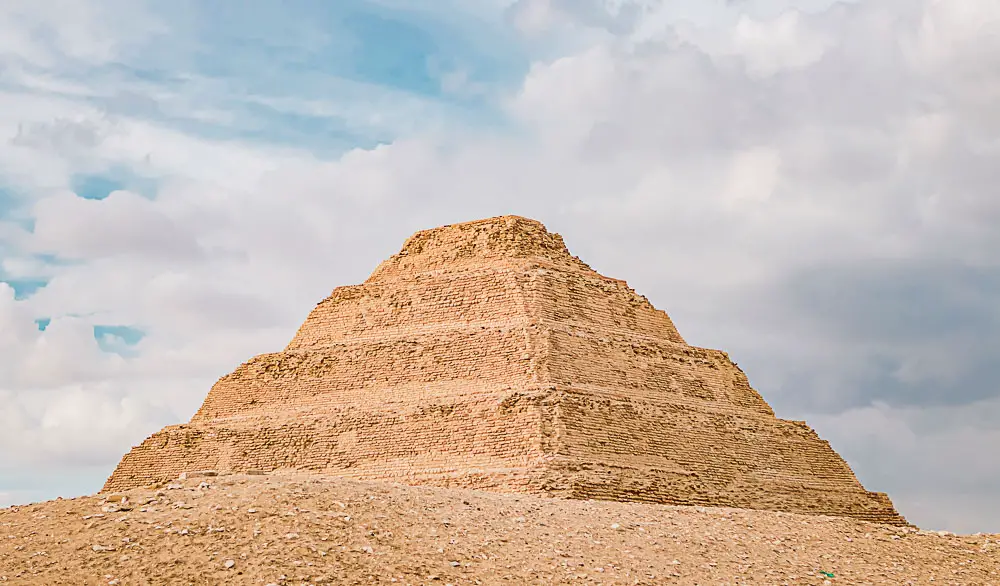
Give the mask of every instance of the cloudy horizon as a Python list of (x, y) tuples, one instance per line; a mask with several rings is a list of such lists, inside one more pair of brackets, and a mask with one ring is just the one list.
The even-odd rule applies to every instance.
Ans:
[(216, 379), (253, 355), (284, 348), (311, 308), (336, 286), (360, 282), (416, 230), (504, 214), (532, 217), (563, 236), (570, 250), (603, 274), (624, 280), (670, 315), (689, 344), (726, 350), (782, 419), (804, 419), (846, 459), (868, 490), (887, 492), (901, 513), (918, 526), (966, 533), (1000, 531), (1000, 199), (1000, 4), (992, 0), (387, 0), (243, 2), (238, 9), (190, 0), (165, 4), (132, 0), (50, 0), (0, 4), (0, 506), (94, 493), (128, 449), (162, 426), (189, 420)]

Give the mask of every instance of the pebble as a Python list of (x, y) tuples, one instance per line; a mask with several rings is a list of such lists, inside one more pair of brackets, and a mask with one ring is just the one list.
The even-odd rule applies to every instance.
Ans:
[(227, 559), (223, 564), (226, 569), (230, 569), (234, 567), (236, 563), (235, 561), (231, 559)]

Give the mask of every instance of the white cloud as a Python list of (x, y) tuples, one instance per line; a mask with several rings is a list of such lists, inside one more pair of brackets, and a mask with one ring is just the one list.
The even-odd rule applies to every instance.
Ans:
[(30, 279), (48, 276), (52, 273), (52, 269), (46, 262), (34, 257), (7, 257), (0, 260), (0, 271), (9, 278), (14, 279)]
[(149, 403), (141, 398), (121, 397), (119, 389), (110, 389), (102, 384), (73, 385), (45, 393), (45, 406), (38, 405), (39, 394), (21, 394), (20, 399), (6, 405), (0, 433), (0, 440), (6, 445), (22, 445), (21, 449), (5, 454), (0, 463), (4, 467), (58, 465), (85, 465), (115, 461), (121, 456), (121, 446), (140, 439), (135, 431), (158, 423), (159, 417), (153, 416)]
[(526, 33), (536, 34), (548, 28), (556, 15), (551, 0), (520, 0), (513, 4), (510, 10), (510, 17), (515, 26)]
[(101, 379), (114, 376), (121, 367), (121, 360), (118, 356), (101, 352), (93, 337), (92, 321), (71, 317), (51, 321), (45, 332), (40, 332), (35, 322), (36, 317), (27, 303), (14, 300), (14, 291), (7, 285), (0, 282), (0, 350), (3, 354), (5, 367), (0, 373), (0, 389), (17, 389), (27, 387), (54, 387), (75, 381)]
[(157, 208), (156, 204), (143, 197), (127, 191), (115, 191), (103, 200), (86, 200), (68, 192), (41, 199), (34, 207), (35, 224), (33, 243), (36, 250), (69, 259), (92, 258), (120, 254), (170, 258), (197, 258), (201, 252), (194, 238), (180, 225)]
[(776, 150), (765, 147), (755, 147), (736, 154), (732, 160), (727, 185), (724, 191), (725, 196), (732, 204), (737, 206), (743, 203), (757, 203), (764, 202), (770, 198), (776, 189), (779, 178), (781, 155)]
[[(50, 67), (63, 63), (67, 59), (88, 64), (105, 63), (115, 59), (132, 44), (151, 35), (164, 32), (164, 25), (153, 18), (141, 6), (141, 2), (122, 1), (90, 2), (78, 2), (71, 0), (48, 0), (44, 2), (18, 3), (4, 3), (0, 9), (0, 28), (4, 33), (0, 38), (0, 56), (16, 57), (32, 65)], [(126, 20), (130, 26), (123, 27), (114, 25), (115, 18)]]
[(20, 311), (20, 304), (15, 303), (15, 293), (12, 287), (4, 283), (0, 283), (0, 317), (2, 328), (0, 328), (0, 339), (4, 344), (4, 350), (14, 349), (21, 341), (29, 338), (37, 328), (32, 319)]
[(735, 28), (733, 39), (733, 46), (736, 53), (745, 58), (748, 72), (755, 76), (767, 77), (788, 69), (798, 69), (814, 63), (823, 56), (832, 43), (823, 32), (808, 29), (799, 11), (789, 10), (772, 20), (762, 22), (745, 15), (740, 19)]

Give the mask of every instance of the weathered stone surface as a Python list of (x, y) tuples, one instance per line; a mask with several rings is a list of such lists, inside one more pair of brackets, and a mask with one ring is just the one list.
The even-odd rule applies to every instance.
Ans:
[(845, 516), (904, 525), (886, 495), (866, 491), (843, 460), (803, 422), (779, 420), (725, 352), (687, 346), (669, 317), (619, 280), (601, 276), (569, 253), (560, 237), (531, 219), (507, 216), (417, 232), (361, 285), (339, 287), (315, 308), (284, 351), (255, 357), (218, 381), (190, 423), (165, 428), (126, 454), (103, 490), (116, 491), (172, 479), (186, 471), (312, 470), (343, 477), (583, 498), (723, 506)]

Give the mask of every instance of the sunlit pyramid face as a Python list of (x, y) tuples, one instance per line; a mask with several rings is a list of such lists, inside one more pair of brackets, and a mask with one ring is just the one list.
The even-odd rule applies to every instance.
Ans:
[(530, 219), (506, 216), (418, 232), (361, 285), (339, 287), (313, 311), (284, 351), (255, 357), (218, 381), (190, 423), (163, 429), (127, 454), (104, 488), (116, 490), (163, 481), (187, 470), (230, 471), (300, 469), (344, 477), (580, 498), (723, 506), (840, 515), (903, 524), (886, 495), (865, 491), (845, 462), (804, 423), (780, 420), (724, 352), (687, 346), (668, 316), (620, 281), (600, 275), (569, 253), (561, 238)]

